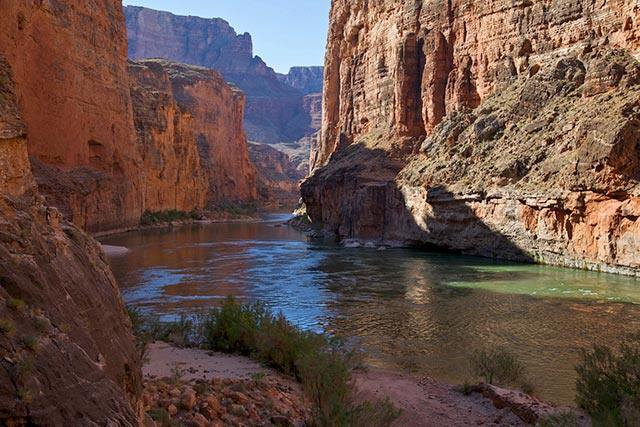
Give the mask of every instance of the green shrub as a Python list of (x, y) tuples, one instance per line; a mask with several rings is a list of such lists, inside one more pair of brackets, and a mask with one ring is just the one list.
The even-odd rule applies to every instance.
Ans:
[(165, 211), (159, 211), (155, 212), (147, 211), (144, 212), (140, 219), (140, 225), (145, 226), (157, 224), (167, 223), (175, 221), (186, 221), (191, 220), (198, 219), (198, 215), (193, 212), (188, 212), (173, 210), (169, 210)]
[(40, 346), (39, 340), (38, 337), (34, 336), (25, 336), (27, 337), (23, 337), (22, 341), (25, 347), (26, 348), (31, 351), (35, 351), (39, 350)]
[(203, 343), (205, 347), (214, 350), (249, 355), (285, 373), (293, 375), (301, 381), (305, 393), (313, 404), (313, 419), (310, 425), (314, 427), (350, 427), (369, 426), (374, 427), (388, 425), (400, 414), (389, 401), (356, 403), (355, 394), (351, 379), (351, 371), (354, 365), (353, 353), (347, 350), (342, 340), (332, 339), (316, 333), (305, 331), (287, 321), (282, 314), (275, 315), (261, 303), (244, 305), (237, 303), (233, 297), (228, 297), (219, 308), (214, 309), (203, 320)]
[(148, 411), (149, 416), (154, 420), (159, 427), (169, 427), (172, 425), (170, 416), (166, 409), (162, 408), (153, 408)]
[(7, 302), (7, 307), (10, 309), (18, 311), (23, 309), (26, 307), (26, 303), (23, 300), (14, 298), (10, 298)]
[(578, 405), (592, 416), (595, 426), (640, 426), (640, 333), (628, 337), (619, 347), (617, 352), (610, 347), (596, 344), (591, 349), (582, 351), (581, 360), (576, 369), (578, 376), (576, 383), (576, 401)]
[(145, 359), (147, 347), (149, 343), (155, 340), (162, 341), (174, 344), (180, 347), (184, 347), (197, 343), (197, 337), (193, 337), (196, 326), (194, 321), (185, 316), (181, 316), (177, 322), (163, 322), (156, 318), (144, 317), (138, 308), (128, 305), (127, 310), (132, 326), (132, 332), (135, 338), (137, 349), (141, 358)]
[(512, 354), (505, 349), (500, 347), (497, 347), (478, 351), (473, 354), (471, 360), (473, 374), (489, 384), (502, 386), (519, 387), (527, 383), (524, 365)]
[(0, 332), (8, 337), (13, 337), (11, 336), (15, 335), (16, 330), (16, 326), (15, 322), (9, 319), (0, 319)]

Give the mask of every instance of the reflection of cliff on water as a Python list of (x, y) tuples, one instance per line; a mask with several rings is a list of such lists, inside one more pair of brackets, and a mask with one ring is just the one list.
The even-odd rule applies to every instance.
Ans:
[[(512, 265), (526, 270), (518, 271), (497, 271), (476, 275), (478, 269), (495, 269), (506, 264), (465, 257), (454, 257), (416, 251), (397, 250), (379, 251), (371, 250), (347, 251), (329, 253), (318, 267), (334, 278), (325, 284), (332, 295), (328, 308), (332, 316), (327, 327), (336, 334), (359, 338), (367, 352), (367, 363), (381, 368), (404, 370), (431, 375), (454, 382), (464, 382), (469, 376), (469, 358), (474, 350), (496, 345), (504, 346), (521, 358), (532, 373), (543, 396), (567, 403), (573, 401), (574, 366), (578, 359), (579, 350), (595, 342), (618, 342), (624, 334), (640, 327), (639, 306), (628, 304), (612, 304), (602, 301), (580, 301), (573, 299), (553, 299), (485, 291), (478, 282), (477, 288), (448, 286), (447, 282), (454, 280), (467, 280), (472, 276), (478, 280), (498, 281), (510, 278), (511, 282), (526, 283), (544, 277), (544, 267)], [(547, 269), (551, 280), (559, 280), (565, 270)], [(340, 271), (346, 274), (349, 264), (358, 274), (340, 279)], [(536, 273), (525, 268), (541, 269)], [(582, 273), (587, 280), (590, 273)]]

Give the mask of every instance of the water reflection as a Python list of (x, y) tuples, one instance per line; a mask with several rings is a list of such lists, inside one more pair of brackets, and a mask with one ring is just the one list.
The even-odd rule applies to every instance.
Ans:
[(273, 217), (265, 222), (203, 225), (177, 229), (128, 234), (105, 239), (105, 243), (130, 247), (131, 253), (112, 257), (111, 261), (125, 300), (155, 314), (169, 317), (207, 307), (229, 294), (249, 299), (260, 299), (305, 328), (321, 329), (359, 339), (367, 354), (367, 362), (377, 367), (429, 374), (450, 381), (463, 381), (467, 375), (467, 361), (473, 350), (489, 345), (503, 345), (521, 357), (531, 372), (544, 396), (566, 403), (573, 399), (574, 366), (581, 348), (595, 341), (615, 343), (627, 332), (640, 329), (640, 298), (640, 288), (636, 279), (579, 271), (510, 263), (402, 249), (377, 250), (341, 248), (327, 243), (307, 241), (305, 236), (290, 228), (278, 226), (283, 218)]

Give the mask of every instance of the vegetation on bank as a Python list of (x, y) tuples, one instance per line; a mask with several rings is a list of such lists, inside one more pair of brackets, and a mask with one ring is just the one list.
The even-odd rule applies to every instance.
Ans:
[(153, 212), (146, 210), (140, 219), (140, 226), (149, 226), (159, 224), (168, 223), (176, 221), (187, 221), (199, 219), (199, 215), (194, 212), (187, 212), (175, 210), (170, 210)]
[(249, 356), (285, 374), (293, 376), (301, 383), (306, 396), (312, 404), (312, 418), (309, 425), (313, 427), (366, 427), (386, 426), (399, 416), (399, 411), (387, 400), (372, 402), (358, 402), (352, 379), (352, 371), (357, 365), (357, 355), (346, 347), (344, 341), (309, 331), (304, 331), (291, 323), (280, 313), (276, 314), (262, 303), (241, 304), (230, 296), (219, 307), (193, 319), (183, 318), (173, 323), (164, 323), (144, 320), (136, 310), (130, 310), (134, 332), (138, 340), (138, 347), (142, 354), (150, 340), (157, 339), (185, 346), (198, 346), (206, 349)]
[(188, 222), (196, 220), (212, 219), (221, 220), (231, 220), (249, 218), (254, 217), (257, 212), (257, 205), (248, 203), (246, 204), (232, 204), (210, 205), (203, 210), (198, 209), (190, 212), (175, 210), (152, 211), (146, 210), (141, 217), (139, 223), (141, 227), (146, 227), (161, 224), (166, 224), (174, 222)]
[[(577, 375), (576, 386), (576, 400), (577, 406), (591, 416), (594, 427), (640, 427), (640, 333), (629, 335), (617, 348), (595, 343), (591, 348), (582, 350), (581, 359), (576, 368)], [(515, 356), (504, 349), (499, 347), (477, 351), (471, 358), (471, 370), (474, 376), (486, 383), (501, 386), (518, 388), (529, 395), (534, 390), (527, 377), (525, 367)], [(553, 415), (535, 424), (540, 427), (573, 427), (581, 425), (574, 413), (568, 412)], [(478, 386), (468, 383), (455, 387), (460, 393), (469, 394), (478, 390)]]
[(578, 376), (576, 384), (577, 393), (576, 400), (579, 407), (583, 409), (592, 416), (594, 427), (635, 427), (640, 426), (640, 332), (629, 336), (617, 349), (597, 344), (590, 349), (582, 351), (581, 360), (576, 369)]

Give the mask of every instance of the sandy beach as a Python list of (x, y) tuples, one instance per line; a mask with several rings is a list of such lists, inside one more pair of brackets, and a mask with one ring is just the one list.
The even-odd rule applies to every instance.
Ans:
[[(455, 427), (478, 426), (517, 427), (529, 425), (521, 417), (561, 412), (565, 410), (532, 398), (521, 393), (489, 386), (493, 391), (489, 393), (474, 393), (464, 395), (454, 390), (452, 385), (441, 382), (432, 378), (377, 371), (354, 373), (354, 379), (359, 399), (388, 398), (398, 408), (402, 410), (401, 416), (393, 423), (393, 427)], [(157, 342), (149, 345), (148, 358), (143, 369), (145, 381), (154, 381), (178, 376), (183, 383), (226, 381), (246, 382), (250, 383), (259, 377), (269, 381), (278, 389), (286, 388), (291, 395), (284, 399), (289, 403), (303, 400), (300, 387), (292, 380), (246, 357), (218, 353), (192, 348), (177, 348), (169, 344)], [(298, 409), (297, 413), (308, 411), (307, 407)], [(291, 412), (291, 408), (285, 408), (283, 412)], [(303, 422), (299, 418), (294, 424)]]

